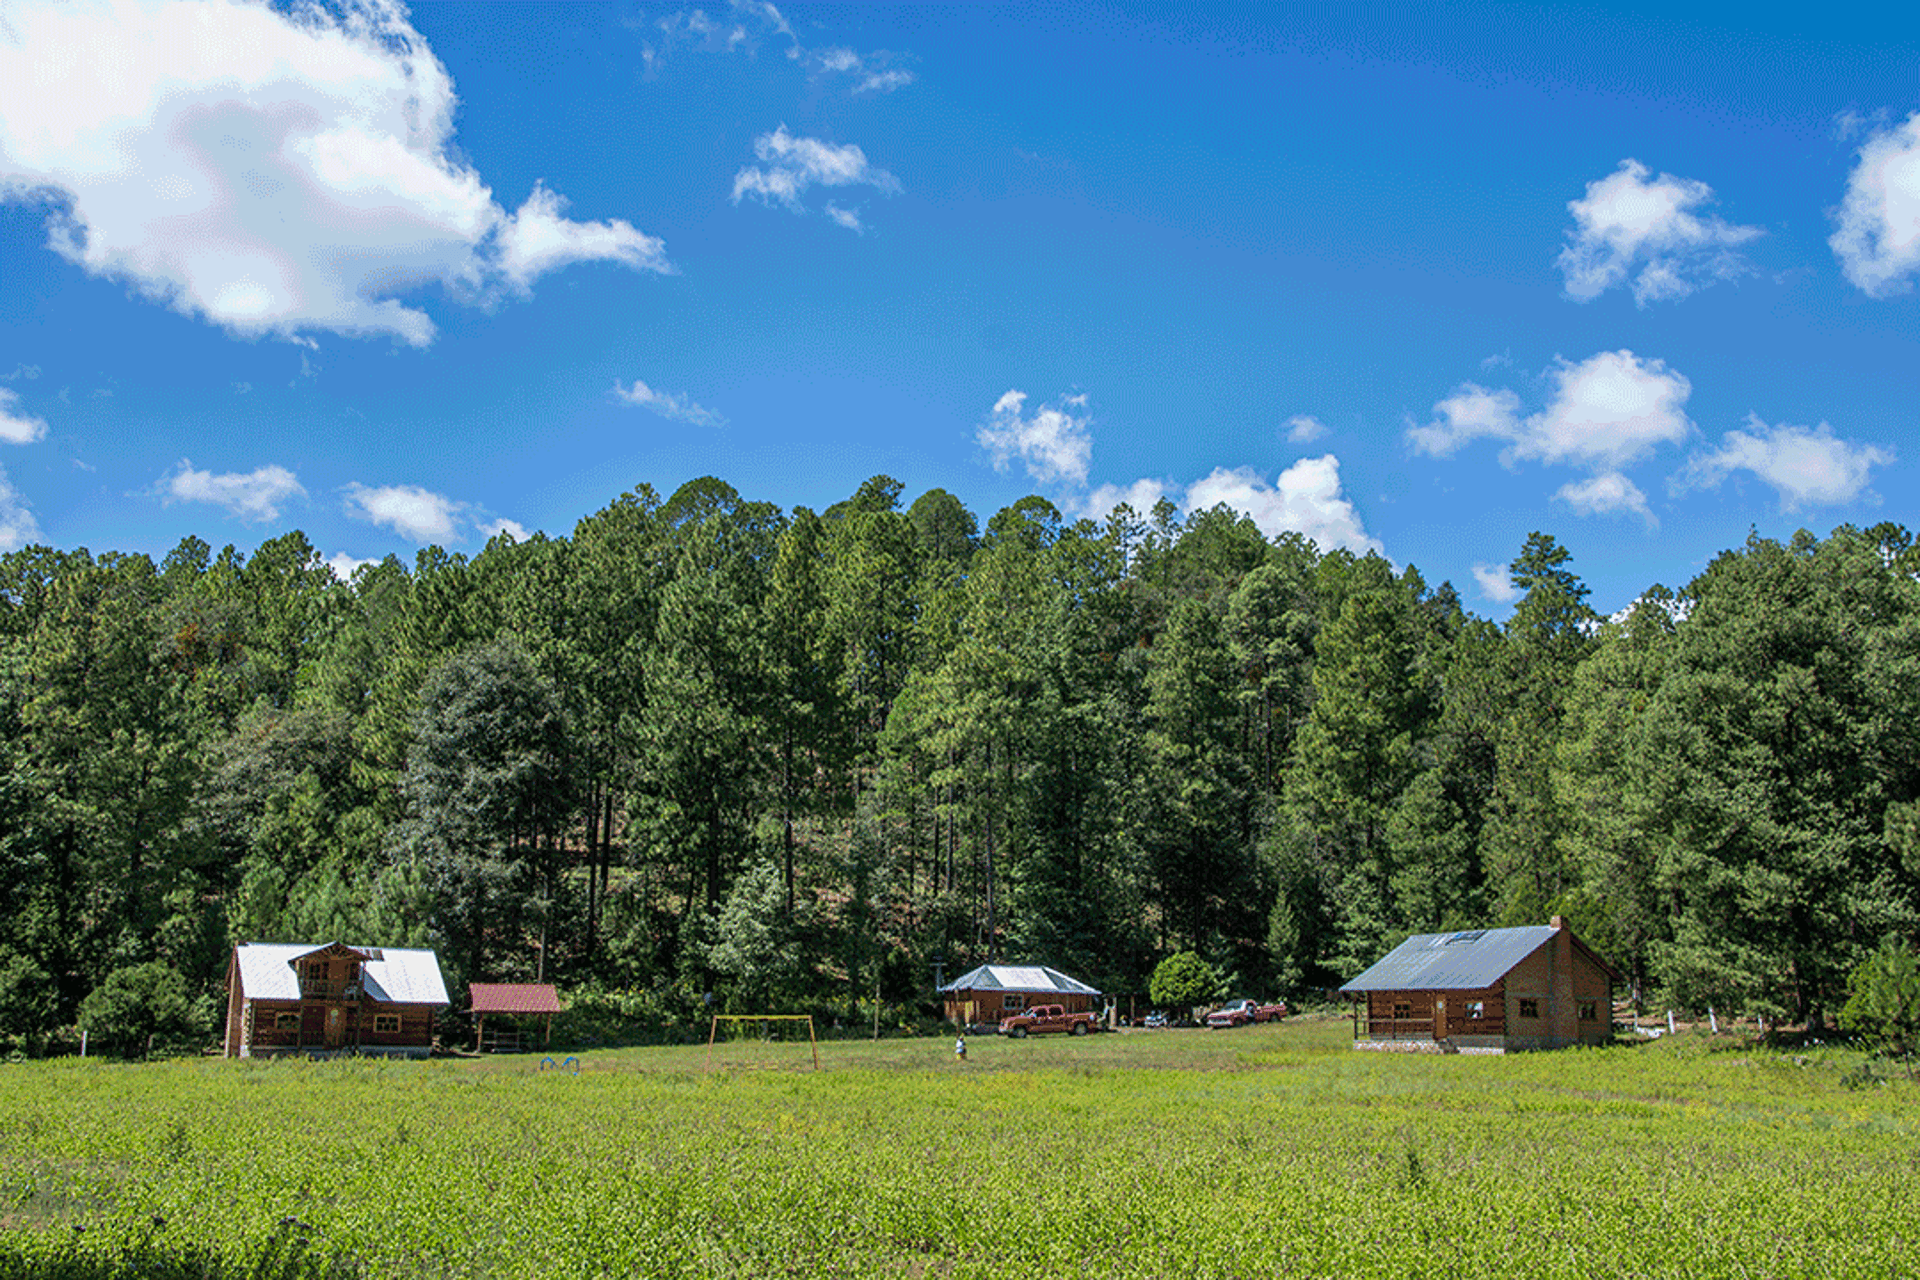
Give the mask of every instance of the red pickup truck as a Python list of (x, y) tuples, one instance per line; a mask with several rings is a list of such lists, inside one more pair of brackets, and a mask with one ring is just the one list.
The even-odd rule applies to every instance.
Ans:
[(1086, 1035), (1096, 1027), (1096, 1015), (1091, 1012), (1068, 1013), (1062, 1005), (1037, 1005), (1003, 1018), (999, 1024), (999, 1033), (1012, 1038), (1023, 1038), (1030, 1034), (1065, 1032), (1075, 1036)]
[(1208, 1014), (1204, 1022), (1208, 1028), (1234, 1027), (1261, 1022), (1275, 1021), (1286, 1017), (1287, 1009), (1285, 1003), (1261, 1004), (1250, 999), (1237, 999)]

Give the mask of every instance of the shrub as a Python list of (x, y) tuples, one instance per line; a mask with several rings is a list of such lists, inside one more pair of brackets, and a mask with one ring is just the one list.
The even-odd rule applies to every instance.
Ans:
[(1149, 997), (1156, 1006), (1184, 1010), (1210, 1001), (1218, 996), (1222, 980), (1216, 970), (1193, 951), (1183, 951), (1169, 956), (1158, 964), (1149, 980)]
[(106, 1043), (128, 1056), (142, 1056), (154, 1042), (188, 1037), (201, 1031), (194, 1016), (194, 1003), (185, 979), (177, 970), (158, 960), (114, 970), (80, 1005), (78, 1023), (92, 1040)]

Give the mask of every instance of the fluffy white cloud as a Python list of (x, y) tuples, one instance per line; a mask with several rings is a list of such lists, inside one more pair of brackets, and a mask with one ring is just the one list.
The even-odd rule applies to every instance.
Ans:
[(1895, 459), (1893, 449), (1838, 439), (1825, 421), (1813, 428), (1788, 424), (1771, 426), (1750, 413), (1746, 429), (1725, 432), (1720, 449), (1691, 459), (1685, 471), (1673, 482), (1676, 491), (1692, 487), (1717, 487), (1733, 470), (1748, 470), (1778, 491), (1783, 512), (1812, 505), (1835, 505), (1853, 501), (1865, 492), (1872, 467), (1890, 465)]
[(1252, 467), (1220, 468), (1188, 488), (1186, 506), (1189, 511), (1205, 510), (1222, 503), (1246, 515), (1270, 539), (1290, 530), (1303, 534), (1324, 551), (1340, 546), (1357, 554), (1384, 551), (1381, 541), (1367, 534), (1351, 501), (1342, 494), (1337, 456), (1330, 454), (1317, 458), (1301, 459), (1280, 473), (1271, 486)]
[(516, 543), (524, 543), (530, 538), (530, 531), (518, 522), (503, 518), (498, 518), (482, 525), (482, 530), (490, 540), (498, 535), (506, 534)]
[(857, 94), (870, 92), (889, 93), (913, 83), (915, 77), (909, 72), (897, 69), (868, 72), (854, 86), (853, 92)]
[(1295, 415), (1286, 421), (1288, 443), (1305, 444), (1318, 440), (1327, 434), (1328, 428), (1317, 419), (1309, 415)]
[(625, 404), (646, 409), (665, 418), (705, 427), (724, 427), (727, 421), (724, 417), (695, 403), (683, 394), (658, 391), (637, 378), (630, 386), (622, 386), (616, 378), (612, 393), (615, 399)]
[(1176, 497), (1176, 490), (1171, 482), (1144, 477), (1127, 486), (1104, 484), (1093, 489), (1077, 502), (1069, 500), (1062, 504), (1069, 512), (1097, 521), (1105, 520), (1117, 506), (1124, 504), (1141, 517), (1148, 517), (1156, 505), (1164, 498)]
[(351, 516), (390, 528), (420, 544), (452, 542), (456, 535), (456, 519), (468, 510), (468, 505), (415, 486), (370, 487), (355, 482), (345, 487), (345, 511)]
[(29, 415), (21, 406), (17, 393), (6, 387), (0, 387), (0, 441), (17, 444), (30, 444), (45, 437), (48, 425), (42, 419)]
[(824, 207), (825, 214), (837, 224), (862, 235), (866, 229), (857, 211), (842, 208), (829, 201)]
[(1518, 440), (1522, 435), (1521, 401), (1517, 394), (1507, 389), (1488, 389), (1472, 383), (1463, 383), (1452, 395), (1434, 405), (1436, 420), (1423, 426), (1409, 426), (1406, 436), (1416, 451), (1444, 458), (1477, 438), (1488, 437), (1511, 441)]
[(326, 564), (341, 582), (348, 582), (359, 568), (379, 564), (379, 559), (360, 559), (340, 551), (326, 560)]
[(578, 223), (560, 217), (561, 200), (540, 185), (516, 213), (507, 213), (453, 146), (454, 88), (448, 74), (393, 0), (365, 0), (334, 16), (315, 4), (284, 11), (246, 0), (30, 0), (9, 7), (0, 31), (0, 198), (50, 200), (50, 247), (96, 275), (123, 280), (147, 296), (246, 336), (324, 331), (353, 335), (390, 335), (421, 346), (434, 336), (430, 318), (401, 299), (435, 283), (471, 299), (526, 286), (539, 274), (570, 262), (603, 258), (641, 269), (670, 271), (661, 243), (621, 221)]
[(1087, 398), (1083, 395), (1066, 396), (1054, 404), (1040, 408), (1029, 417), (1022, 414), (1027, 394), (1011, 389), (996, 402), (987, 421), (976, 432), (976, 442), (990, 454), (995, 469), (1004, 472), (1013, 459), (1018, 458), (1032, 478), (1043, 483), (1065, 482), (1077, 486), (1085, 485), (1091, 460), (1091, 416), (1085, 412)]
[(27, 502), (10, 484), (4, 468), (0, 468), (0, 553), (14, 551), (40, 538), (40, 530)]
[(1702, 217), (1691, 211), (1714, 200), (1708, 184), (1664, 174), (1652, 179), (1648, 168), (1627, 158), (1612, 175), (1588, 184), (1585, 197), (1567, 204), (1576, 222), (1556, 263), (1564, 275), (1566, 295), (1577, 301), (1590, 301), (1613, 286), (1629, 282), (1636, 303), (1681, 298), (1708, 284), (1744, 273), (1750, 267), (1734, 248), (1764, 234), (1760, 227), (1732, 225), (1714, 216)]
[(1657, 359), (1640, 361), (1630, 351), (1602, 352), (1576, 365), (1563, 362), (1553, 373), (1557, 392), (1545, 411), (1528, 419), (1526, 433), (1512, 448), (1517, 457), (1613, 468), (1647, 457), (1658, 445), (1684, 443), (1692, 427), (1683, 407), (1692, 390), (1689, 381)]
[[(902, 188), (893, 175), (870, 164), (860, 146), (849, 144), (837, 146), (817, 139), (790, 134), (784, 125), (754, 140), (755, 154), (767, 167), (747, 166), (735, 175), (731, 199), (737, 204), (743, 197), (754, 196), (767, 205), (777, 201), (794, 212), (806, 211), (801, 198), (812, 185), (832, 187), (866, 185), (891, 196)], [(849, 225), (844, 209), (833, 217), (842, 225)], [(853, 229), (859, 229), (856, 215)]]
[(175, 472), (160, 481), (160, 492), (165, 502), (181, 501), (204, 502), (220, 506), (244, 520), (261, 521), (278, 519), (281, 503), (292, 497), (306, 495), (293, 472), (279, 465), (263, 466), (249, 473), (229, 473), (217, 475), (192, 469), (190, 461), (183, 459)]
[(1612, 470), (1648, 456), (1658, 445), (1683, 443), (1692, 427), (1683, 409), (1692, 387), (1686, 378), (1657, 359), (1641, 360), (1626, 350), (1600, 353), (1578, 364), (1562, 361), (1550, 374), (1556, 390), (1544, 411), (1522, 418), (1520, 397), (1508, 389), (1491, 390), (1469, 383), (1435, 405), (1435, 421), (1406, 431), (1416, 451), (1445, 457), (1476, 438), (1487, 437), (1507, 441), (1502, 457), (1507, 465), (1526, 459)]
[(1845, 278), (1870, 296), (1885, 297), (1911, 289), (1913, 276), (1920, 271), (1920, 112), (1915, 112), (1904, 124), (1872, 133), (1859, 150), (1856, 166), (1850, 176), (1843, 204), (1836, 214), (1837, 228), (1828, 243), (1840, 260)]
[(1648, 506), (1644, 492), (1628, 478), (1616, 471), (1607, 471), (1580, 482), (1563, 485), (1553, 496), (1558, 500), (1566, 502), (1582, 515), (1597, 515), (1621, 512), (1637, 514), (1651, 527), (1659, 523)]
[(1476, 563), (1471, 568), (1472, 574), (1483, 597), (1496, 603), (1508, 603), (1519, 597), (1520, 591), (1512, 581), (1509, 567), (1505, 565)]

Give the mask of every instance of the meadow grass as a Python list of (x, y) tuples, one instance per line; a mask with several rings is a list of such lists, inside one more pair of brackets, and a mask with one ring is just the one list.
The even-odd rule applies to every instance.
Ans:
[(804, 1044), (737, 1042), (717, 1047), (709, 1074), (704, 1045), (586, 1053), (578, 1073), (540, 1070), (540, 1055), (453, 1061), (30, 1063), (0, 1068), (0, 1276), (466, 1277), (693, 1276), (1920, 1276), (1920, 1089), (1907, 1082), (1848, 1088), (1858, 1057), (1840, 1049), (1793, 1055), (1707, 1039), (1508, 1057), (1415, 1057), (1351, 1052), (1343, 1021), (1221, 1031), (1157, 1031), (1075, 1039), (972, 1040), (965, 1064), (938, 1038), (825, 1043), (816, 1075)]

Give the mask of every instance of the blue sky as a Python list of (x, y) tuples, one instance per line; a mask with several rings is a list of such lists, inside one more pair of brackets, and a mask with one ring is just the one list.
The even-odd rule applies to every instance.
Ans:
[(494, 530), (562, 534), (624, 490), (717, 474), (750, 498), (822, 509), (877, 473), (954, 492), (981, 517), (1032, 491), (1077, 516), (1165, 496), (1188, 508), (1227, 501), (1262, 524), (1413, 564), (1495, 617), (1510, 597), (1500, 571), (1534, 528), (1554, 532), (1609, 612), (1655, 581), (1678, 586), (1746, 535), (1914, 519), (1920, 379), (1920, 23), (1874, 17), (1814, 31), (1746, 11), (1430, 6), (1414, 19), (1376, 9), (1125, 6), (420, 5), (278, 10), (220, 0), (0, 3), (0, 550), (30, 542), (163, 554), (186, 534), (247, 548), (297, 526), (339, 567), (432, 543), (473, 554)]

